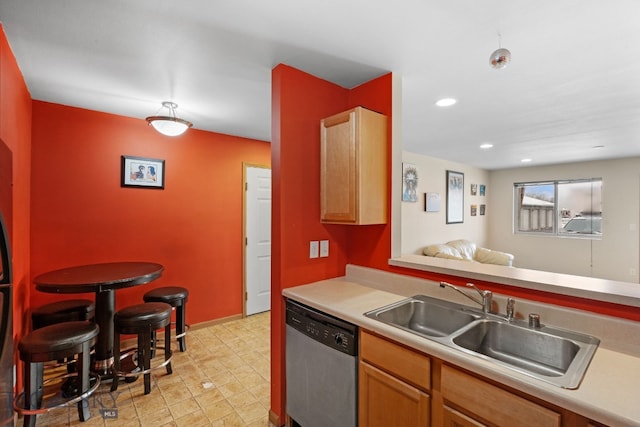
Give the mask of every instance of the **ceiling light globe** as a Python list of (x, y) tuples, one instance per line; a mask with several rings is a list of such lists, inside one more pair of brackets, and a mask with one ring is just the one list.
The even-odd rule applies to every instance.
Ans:
[(147, 118), (148, 123), (157, 131), (164, 135), (169, 136), (178, 136), (182, 134), (190, 127), (191, 127), (191, 123), (181, 119), (167, 116), (155, 116)]
[(493, 52), (490, 57), (490, 64), (493, 68), (498, 69), (503, 69), (510, 63), (511, 59), (511, 54), (508, 49), (500, 48)]
[(178, 136), (184, 133), (188, 129), (192, 127), (192, 123), (186, 120), (176, 117), (175, 110), (178, 106), (172, 102), (166, 101), (161, 103), (163, 107), (169, 109), (170, 116), (151, 116), (146, 118), (146, 121), (158, 132), (166, 136)]

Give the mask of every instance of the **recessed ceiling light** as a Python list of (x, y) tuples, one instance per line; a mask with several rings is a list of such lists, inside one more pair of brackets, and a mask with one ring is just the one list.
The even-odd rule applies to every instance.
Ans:
[(493, 148), (493, 144), (489, 143), (484, 143), (480, 145), (480, 148), (483, 149), (488, 149)]
[(520, 161), (523, 163), (527, 163), (532, 161), (533, 160), (529, 158), (525, 158)]
[(438, 100), (436, 103), (437, 106), (442, 107), (446, 107), (451, 106), (457, 103), (457, 100), (452, 98), (445, 98)]

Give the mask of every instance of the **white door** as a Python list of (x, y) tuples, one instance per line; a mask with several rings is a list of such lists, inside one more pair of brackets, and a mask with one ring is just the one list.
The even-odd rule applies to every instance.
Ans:
[(245, 200), (245, 228), (246, 232), (245, 251), (245, 273), (246, 301), (245, 314), (249, 315), (269, 310), (270, 306), (271, 286), (271, 169), (256, 167), (246, 167)]

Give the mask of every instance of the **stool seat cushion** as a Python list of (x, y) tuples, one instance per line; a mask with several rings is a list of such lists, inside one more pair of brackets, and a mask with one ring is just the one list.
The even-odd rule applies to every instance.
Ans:
[(154, 289), (144, 294), (143, 299), (146, 302), (163, 302), (168, 303), (175, 306), (177, 301), (179, 304), (182, 300), (186, 301), (188, 297), (189, 293), (187, 289), (183, 287), (175, 286), (169, 286)]
[[(99, 328), (96, 324), (85, 321), (71, 321), (48, 326), (35, 330), (21, 339), (18, 346), (21, 360), (28, 361), (32, 361), (34, 357), (38, 359), (37, 355), (49, 354), (54, 355), (61, 352), (70, 351), (73, 353), (77, 352), (77, 347), (88, 341), (94, 340), (99, 332)], [(51, 358), (46, 360), (55, 360), (55, 358)]]
[(32, 310), (32, 314), (37, 315), (50, 315), (59, 313), (78, 312), (90, 313), (95, 310), (95, 305), (92, 301), (83, 299), (73, 299), (69, 300), (64, 300), (43, 305)]
[(118, 311), (114, 317), (114, 322), (117, 328), (137, 328), (152, 327), (157, 328), (165, 326), (170, 320), (172, 308), (169, 304), (161, 302), (151, 302), (130, 306)]
[(39, 329), (45, 326), (63, 322), (74, 321), (81, 321), (93, 319), (95, 312), (95, 305), (91, 300), (79, 299), (66, 300), (50, 303), (33, 309), (31, 315), (33, 325), (33, 329)]

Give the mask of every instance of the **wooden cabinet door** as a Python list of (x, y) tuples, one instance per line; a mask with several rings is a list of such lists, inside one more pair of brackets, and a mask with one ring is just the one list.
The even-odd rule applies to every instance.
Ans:
[(443, 411), (443, 427), (485, 427), (486, 425), (479, 422), (451, 408), (444, 406)]
[(388, 199), (387, 130), (387, 117), (362, 107), (358, 107), (321, 120), (321, 222), (358, 225), (359, 224), (383, 224), (387, 222)]
[(430, 399), (427, 394), (364, 362), (360, 362), (359, 379), (359, 427), (379, 427), (400, 426), (425, 427), (429, 425), (430, 419)]
[(486, 382), (474, 376), (469, 375), (450, 366), (443, 365), (441, 369), (441, 393), (445, 403), (445, 408), (448, 403), (476, 419), (484, 420), (494, 425), (503, 426), (536, 427), (560, 427), (562, 423), (562, 418), (560, 413), (530, 401)]
[(357, 180), (356, 145), (356, 112), (352, 110), (323, 120), (321, 126), (321, 220), (328, 222), (351, 223), (356, 223), (357, 219)]

